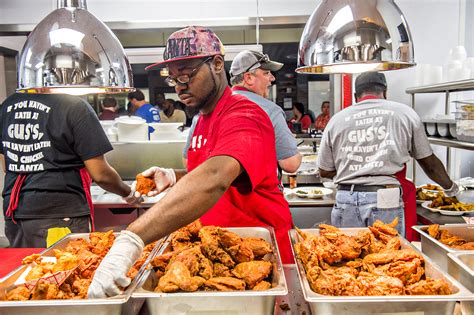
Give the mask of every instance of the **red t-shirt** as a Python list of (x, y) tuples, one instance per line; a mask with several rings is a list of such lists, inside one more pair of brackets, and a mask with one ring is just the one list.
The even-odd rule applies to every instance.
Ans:
[(203, 224), (229, 227), (242, 226), (269, 226), (274, 227), (283, 263), (293, 263), (288, 234), (288, 230), (292, 228), (292, 219), (288, 204), (278, 186), (274, 131), (268, 115), (257, 105), (243, 96), (234, 94), (227, 88), (217, 104), (213, 112), (207, 115), (200, 115), (188, 151), (188, 173), (211, 157), (224, 155), (234, 157), (245, 170), (232, 184), (231, 186), (211, 209), (201, 217)]
[(302, 130), (306, 130), (310, 128), (311, 124), (311, 119), (309, 115), (307, 114), (305, 114), (301, 119), (300, 121)]

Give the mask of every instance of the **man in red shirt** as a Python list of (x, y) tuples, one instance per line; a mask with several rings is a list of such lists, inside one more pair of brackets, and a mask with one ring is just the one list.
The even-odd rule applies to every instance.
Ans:
[(95, 273), (89, 292), (89, 297), (101, 297), (119, 294), (118, 286), (126, 286), (129, 282), (126, 274), (133, 263), (140, 255), (144, 244), (158, 239), (201, 217), (202, 223), (223, 226), (272, 226), (275, 230), (281, 256), (285, 264), (293, 261), (287, 232), (293, 225), (288, 205), (278, 187), (274, 131), (268, 115), (257, 105), (245, 97), (233, 94), (227, 84), (223, 57), (224, 51), (222, 43), (211, 30), (200, 27), (187, 27), (172, 34), (168, 39), (163, 62), (148, 67), (167, 66), (170, 75), (166, 80), (175, 90), (183, 104), (189, 107), (199, 109), (201, 114), (196, 126), (188, 153), (188, 172), (154, 167), (144, 172), (144, 176), (154, 177), (158, 189), (152, 195), (174, 186), (168, 194), (121, 233)]

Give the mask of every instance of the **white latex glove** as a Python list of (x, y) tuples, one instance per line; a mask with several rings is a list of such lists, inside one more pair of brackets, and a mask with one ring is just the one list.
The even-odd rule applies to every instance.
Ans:
[[(149, 177), (154, 179), (156, 185), (156, 189), (147, 193), (147, 196), (152, 197), (157, 195), (169, 187), (173, 186), (176, 182), (176, 175), (173, 169), (169, 168), (162, 168), (154, 166), (141, 173), (144, 177)], [(135, 197), (141, 197), (141, 194), (139, 192), (135, 192)]]
[(458, 194), (460, 190), (458, 185), (453, 181), (453, 184), (450, 189), (446, 189), (444, 190), (444, 194), (448, 197), (453, 197), (457, 195)]
[(121, 198), (130, 205), (137, 205), (143, 202), (143, 198), (140, 195), (138, 196), (135, 195), (136, 189), (136, 181), (134, 181), (131, 186), (130, 185), (131, 190), (130, 194), (128, 196)]
[(141, 255), (143, 250), (144, 244), (140, 237), (134, 233), (124, 229), (116, 239), (113, 245), (96, 270), (91, 284), (88, 290), (88, 298), (103, 298), (109, 296), (114, 296), (121, 293), (119, 286), (125, 288), (130, 284), (131, 280), (127, 277), (127, 273), (134, 263)]

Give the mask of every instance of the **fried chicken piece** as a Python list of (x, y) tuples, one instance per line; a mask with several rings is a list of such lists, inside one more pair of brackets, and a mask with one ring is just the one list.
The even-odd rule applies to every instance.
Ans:
[(456, 245), (452, 247), (463, 250), (474, 250), (474, 242), (468, 242), (462, 245)]
[(54, 267), (53, 263), (40, 263), (40, 264), (33, 266), (25, 278), (26, 281), (35, 280), (33, 279), (38, 279), (46, 275), (48, 275), (52, 273), (53, 265)]
[(439, 237), (440, 242), (441, 242), (446, 245), (451, 246), (458, 246), (463, 245), (466, 241), (462, 238), (451, 234), (449, 231), (445, 230), (440, 230)]
[(186, 227), (191, 234), (194, 238), (197, 238), (199, 234), (199, 232), (202, 228), (203, 227), (201, 222), (200, 219), (198, 219), (194, 221), (186, 226)]
[(406, 294), (411, 295), (447, 295), (452, 294), (451, 289), (450, 291), (449, 285), (445, 280), (441, 279), (437, 279), (427, 278), (426, 280), (422, 280), (418, 282), (412, 284), (406, 287)]
[(247, 237), (243, 238), (243, 243), (249, 246), (254, 254), (254, 258), (256, 259), (260, 259), (267, 254), (272, 253), (273, 251), (270, 244), (268, 242), (261, 238), (260, 238)]
[(261, 281), (254, 286), (252, 290), (257, 291), (263, 291), (271, 289), (272, 287), (271, 283), (270, 283), (266, 281)]
[(394, 228), (397, 226), (398, 222), (398, 217), (396, 217), (391, 223), (387, 224), (379, 220), (376, 220), (373, 224), (373, 225), (368, 227), (371, 232), (375, 235), (375, 237), (379, 239), (386, 244), (392, 237), (397, 236), (398, 236), (398, 231)]
[(104, 233), (105, 232), (93, 232), (89, 234), (90, 242), (90, 243), (89, 247), (91, 252), (100, 256), (100, 257), (104, 257), (107, 253), (112, 245), (115, 239), (115, 235), (113, 234), (113, 230), (111, 230)]
[(31, 254), (33, 255), (26, 256), (26, 257), (22, 259), (22, 265), (26, 265), (34, 262), (38, 264), (40, 264), (43, 258), (42, 258), (41, 254)]
[(54, 250), (57, 261), (54, 265), (52, 271), (53, 273), (61, 271), (67, 271), (75, 268), (79, 265), (79, 261), (77, 256), (68, 252), (60, 251), (62, 250), (56, 250), (57, 249)]
[(92, 278), (84, 279), (83, 279), (78, 278), (73, 281), (72, 286), (72, 290), (76, 297), (82, 299), (86, 299), (89, 287), (92, 281)]
[(214, 263), (213, 266), (213, 273), (214, 277), (232, 277), (232, 274), (230, 269), (224, 265), (220, 263)]
[(327, 270), (323, 270), (317, 266), (308, 271), (308, 279), (312, 290), (319, 294), (337, 296), (355, 296), (364, 295), (364, 288), (360, 282), (355, 278), (354, 274), (347, 272), (347, 269), (343, 268), (332, 268)]
[(400, 249), (401, 245), (401, 241), (399, 237), (392, 237), (387, 243), (381, 250), (381, 252), (387, 252), (396, 251)]
[(361, 284), (365, 287), (365, 295), (372, 296), (399, 295), (404, 295), (404, 286), (403, 282), (399, 279), (395, 277), (385, 276), (375, 276), (371, 274), (367, 274), (361, 273), (361, 275), (357, 278)]
[(90, 250), (90, 247), (89, 242), (82, 238), (80, 238), (78, 239), (69, 241), (65, 249), (65, 251), (73, 254), (77, 254), (79, 252), (83, 250)]
[(147, 195), (150, 191), (152, 191), (157, 188), (156, 187), (155, 181), (151, 178), (147, 177), (145, 177), (141, 174), (136, 175), (136, 191), (143, 195)]
[(193, 292), (198, 290), (204, 283), (205, 279), (195, 276), (193, 277), (188, 269), (185, 264), (179, 261), (176, 261), (168, 266), (168, 270), (166, 272), (159, 280), (158, 285), (158, 289), (162, 292), (167, 292), (165, 293), (174, 292), (180, 290), (188, 292)]
[(201, 250), (204, 255), (213, 262), (219, 262), (230, 268), (234, 267), (235, 263), (231, 256), (225, 251), (219, 247), (219, 228), (214, 226), (204, 226), (199, 232), (199, 237), (201, 240)]
[(249, 288), (252, 289), (256, 284), (269, 276), (273, 268), (272, 263), (265, 261), (249, 261), (251, 262), (246, 262), (238, 264), (232, 271), (232, 274), (238, 278), (243, 279)]
[(234, 261), (238, 263), (250, 261), (254, 259), (254, 255), (251, 247), (247, 243), (243, 242), (243, 240), (238, 234), (229, 231), (225, 229), (218, 229), (218, 237), (219, 245), (226, 251), (230, 254)]
[(29, 290), (23, 285), (21, 285), (7, 292), (6, 295), (5, 300), (8, 301), (22, 301), (29, 300), (30, 296), (31, 295)]
[(223, 248), (227, 248), (242, 244), (242, 238), (237, 234), (233, 232), (231, 232), (225, 229), (219, 228), (218, 229), (218, 235), (217, 233), (219, 243)]
[(357, 242), (357, 238), (349, 236), (341, 232), (338, 228), (329, 225), (321, 224), (319, 226), (320, 230), (320, 234), (334, 244), (342, 256), (342, 259), (348, 259), (348, 260), (357, 258), (361, 253), (361, 244)]
[(439, 224), (433, 224), (428, 226), (428, 234), (432, 237), (436, 239), (438, 239), (439, 231)]
[(33, 290), (31, 299), (34, 300), (46, 300), (57, 299), (57, 298), (59, 291), (58, 286), (55, 284), (47, 282), (48, 281), (39, 280)]
[(192, 235), (189, 230), (185, 229), (187, 228), (182, 228), (172, 234), (171, 245), (171, 247), (173, 251), (178, 250), (182, 250), (187, 248), (191, 246), (192, 240), (191, 242)]
[(179, 261), (185, 264), (192, 276), (198, 275), (206, 279), (210, 279), (213, 275), (213, 267), (212, 262), (208, 259), (202, 254), (200, 246), (196, 246), (182, 251), (173, 257), (170, 261), (168, 266), (172, 265), (174, 262)]
[(206, 287), (212, 290), (223, 291), (240, 291), (245, 290), (245, 282), (239, 279), (238, 279), (231, 277), (215, 277), (206, 281), (204, 284)]

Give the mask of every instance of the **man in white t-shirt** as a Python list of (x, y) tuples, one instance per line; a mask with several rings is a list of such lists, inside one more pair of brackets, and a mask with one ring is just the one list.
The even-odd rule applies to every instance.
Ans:
[(446, 196), (454, 196), (459, 190), (457, 186), (449, 177), (442, 163), (433, 153), (419, 117), (413, 109), (403, 104), (386, 100), (387, 83), (383, 74), (375, 72), (367, 72), (358, 76), (355, 82), (355, 96), (357, 103), (333, 116), (326, 127), (321, 143), (319, 154), (319, 169), (321, 177), (333, 178), (338, 187), (335, 204), (331, 216), (332, 224), (341, 227), (355, 227), (372, 225), (374, 221), (378, 219), (388, 223), (398, 216), (399, 221), (397, 228), (402, 235), (406, 233), (408, 240), (413, 238), (411, 226), (416, 224), (416, 189), (413, 183), (405, 179), (406, 165), (411, 157), (416, 159), (427, 175), (444, 188)]

